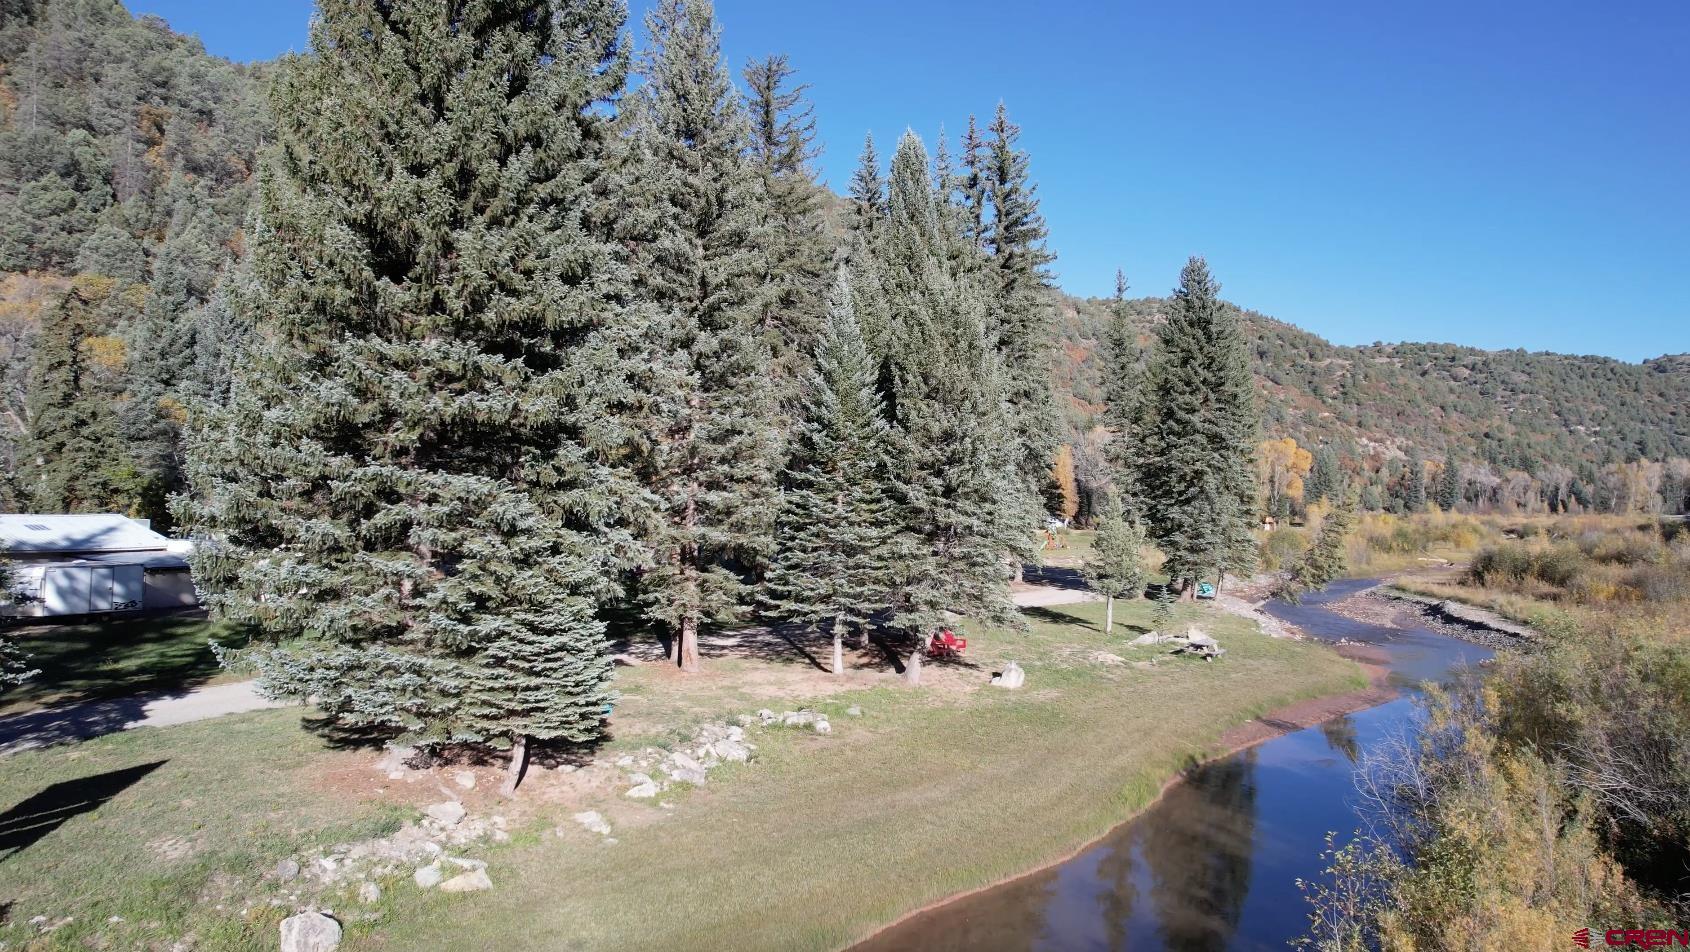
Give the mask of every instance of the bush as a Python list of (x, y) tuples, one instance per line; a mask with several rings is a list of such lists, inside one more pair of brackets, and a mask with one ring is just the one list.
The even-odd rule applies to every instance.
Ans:
[(1305, 532), (1288, 527), (1281, 527), (1270, 531), (1260, 544), (1261, 559), (1263, 568), (1268, 571), (1277, 571), (1299, 559), (1308, 546)]

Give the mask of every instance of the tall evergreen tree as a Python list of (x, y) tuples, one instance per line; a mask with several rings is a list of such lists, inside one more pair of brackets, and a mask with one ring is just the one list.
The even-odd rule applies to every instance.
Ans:
[(1313, 464), (1305, 484), (1304, 498), (1307, 505), (1313, 505), (1322, 501), (1342, 499), (1346, 491), (1346, 480), (1336, 449), (1328, 443), (1316, 451)]
[(1446, 457), (1436, 488), (1436, 502), (1440, 509), (1446, 512), (1454, 511), (1462, 500), (1463, 483), (1460, 473), (1460, 464), (1452, 457)]
[(1104, 423), (1110, 434), (1108, 457), (1111, 468), (1116, 472), (1116, 495), (1128, 499), (1125, 507), (1132, 510), (1130, 479), (1126, 478), (1133, 452), (1133, 423), (1138, 414), (1141, 357), (1136, 325), (1126, 303), (1129, 286), (1123, 271), (1118, 268), (1104, 348), (1105, 370), (1104, 390), (1105, 404)]
[(1255, 546), (1251, 531), (1256, 490), (1253, 458), (1258, 426), (1253, 387), (1239, 314), (1219, 301), (1219, 287), (1202, 258), (1193, 257), (1184, 268), (1143, 381), (1132, 459), (1131, 487), (1149, 535), (1165, 557), (1165, 569), (1187, 597), (1197, 581), (1254, 567)]
[(1004, 364), (1007, 395), (1012, 409), (1019, 470), (1030, 485), (1037, 486), (1050, 464), (1063, 430), (1051, 383), (1054, 353), (1052, 292), (1048, 267), (1055, 257), (1045, 247), (1047, 231), (1030, 173), (1030, 158), (1017, 146), (1021, 129), (1010, 121), (1001, 102), (991, 125), (986, 163), (992, 212), (986, 243), (998, 284), (993, 333)]
[(749, 63), (744, 71), (747, 107), (751, 122), (751, 157), (760, 176), (767, 220), (761, 247), (763, 292), (759, 322), (772, 358), (772, 369), (784, 409), (795, 411), (799, 382), (826, 317), (826, 296), (834, 251), (823, 214), (825, 191), (815, 178), (813, 162), (819, 155), (813, 109), (805, 97), (808, 85), (792, 83), (796, 71), (782, 54)]
[(310, 697), (340, 725), (394, 729), (406, 743), (472, 742), (512, 749), (507, 790), (520, 778), (529, 739), (590, 740), (601, 734), (610, 665), (599, 609), (631, 544), (618, 523), (634, 492), (606, 459), (629, 441), (617, 422), (629, 390), (615, 324), (625, 282), (609, 245), (588, 236), (582, 220), (610, 132), (605, 110), (626, 79), (617, 6), (594, 2), (495, 0), (469, 5), (442, 0), (323, 0), (312, 28), (313, 56), (286, 60), (273, 85), (278, 147), (266, 173), (254, 241), (255, 305), (262, 339), (237, 375), (229, 407), (210, 416), (191, 442), (186, 520), (205, 540), (195, 553), (196, 575), (219, 614), (250, 623), (278, 644), (255, 653), (267, 692)]
[(977, 249), (983, 249), (987, 238), (987, 208), (990, 183), (990, 173), (987, 165), (989, 152), (988, 143), (980, 130), (975, 116), (969, 115), (967, 128), (961, 141), (962, 151), (962, 168), (960, 188), (962, 202), (967, 214), (966, 237)]
[(882, 222), (887, 212), (886, 201), (886, 182), (881, 172), (872, 134), (865, 136), (863, 148), (849, 184), (847, 196), (849, 203), (849, 227), (853, 234), (862, 235), (872, 232), (876, 226)]
[(1404, 479), (1403, 502), (1409, 512), (1420, 512), (1425, 508), (1427, 496), (1425, 480), (1425, 463), (1418, 446), (1411, 446), (1407, 458)]
[(840, 274), (804, 392), (803, 412), (785, 475), (775, 552), (765, 584), (764, 600), (773, 616), (816, 627), (829, 624), (833, 641), (833, 673), (843, 674), (843, 634), (848, 625), (862, 631), (874, 615), (888, 608), (896, 516), (888, 489), (889, 434), (875, 368), (856, 320), (849, 281)]
[(74, 286), (46, 313), (36, 346), (25, 406), (28, 427), (18, 476), (33, 509), (44, 512), (88, 512), (121, 511), (136, 514), (138, 500), (146, 495), (143, 477), (128, 460), (127, 445), (119, 436), (113, 393), (96, 378), (88, 348), (90, 338), (96, 336), (90, 304)]
[(922, 635), (952, 613), (1014, 623), (1006, 561), (1031, 558), (1036, 503), (1032, 488), (1017, 470), (1013, 422), (1002, 361), (986, 328), (990, 293), (971, 272), (953, 273), (949, 250), (956, 237), (946, 233), (934, 196), (925, 149), (914, 133), (906, 133), (894, 158), (890, 180), (888, 221), (876, 249), (886, 314), (883, 361), (907, 548), (897, 622), (916, 634), (918, 646), (909, 666), (911, 680), (919, 680)]
[(629, 222), (637, 292), (649, 320), (643, 330), (647, 369), (641, 427), (648, 439), (637, 466), (658, 511), (647, 533), (655, 560), (641, 580), (641, 599), (648, 617), (670, 629), (671, 659), (685, 671), (697, 671), (700, 626), (740, 618), (745, 590), (741, 572), (767, 557), (775, 507), (770, 506), (780, 433), (774, 423), (774, 397), (766, 383), (771, 355), (758, 327), (769, 289), (757, 250), (767, 243), (769, 216), (758, 165), (750, 156), (752, 129), (721, 57), (719, 28), (708, 0), (661, 0), (646, 19), (650, 45), (634, 113), (626, 203), (642, 218)]

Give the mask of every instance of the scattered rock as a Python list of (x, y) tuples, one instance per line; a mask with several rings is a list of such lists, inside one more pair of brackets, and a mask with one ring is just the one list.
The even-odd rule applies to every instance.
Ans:
[(395, 770), (387, 773), (387, 779), (396, 781), (405, 779), (407, 775), (404, 770)]
[(409, 769), (410, 763), (415, 754), (415, 749), (406, 745), (396, 747), (388, 747), (381, 758), (376, 762), (375, 767), (376, 771), (385, 773), (402, 772)]
[(856, 705), (852, 705), (846, 709), (846, 715), (852, 717), (859, 717), (863, 716), (863, 711), (861, 707)]
[(438, 888), (443, 892), (454, 893), (462, 893), (488, 890), (492, 888), (492, 882), (484, 869), (476, 869), (456, 876), (441, 883)]
[(1008, 663), (1002, 672), (992, 678), (991, 684), (1008, 689), (1018, 689), (1022, 687), (1025, 681), (1025, 674), (1018, 664), (1012, 661)]
[(788, 727), (801, 726), (810, 726), (821, 717), (815, 712), (806, 710), (784, 712), (780, 719), (781, 724)]
[(342, 936), (341, 926), (336, 920), (319, 912), (305, 912), (287, 918), (280, 924), (281, 952), (332, 952), (339, 946)]
[(463, 857), (447, 857), (445, 861), (461, 869), (472, 870), (482, 870), (486, 869), (487, 865), (486, 861)]
[(454, 781), (459, 787), (467, 790), (474, 789), (477, 783), (477, 779), (474, 773), (466, 770), (457, 772), (454, 776)]
[(826, 719), (818, 719), (812, 723), (812, 727), (815, 732), (819, 734), (827, 734), (831, 733), (831, 725)]
[(466, 811), (463, 805), (456, 801), (446, 801), (431, 805), (424, 810), (427, 816), (447, 826), (456, 826), (465, 818)]
[(430, 889), (440, 884), (444, 877), (438, 863), (432, 863), (415, 870), (413, 877), (415, 884), (422, 889)]
[(737, 740), (729, 738), (725, 738), (714, 742), (710, 746), (711, 750), (720, 760), (744, 763), (748, 761), (750, 756), (750, 749), (743, 743)]
[(762, 724), (768, 725), (774, 722), (777, 718), (773, 712), (767, 709), (760, 709), (755, 714)]
[(602, 814), (597, 811), (590, 810), (574, 814), (572, 818), (579, 824), (591, 832), (606, 836), (613, 830)]
[(648, 799), (655, 798), (661, 791), (656, 783), (649, 781), (637, 785), (627, 791), (625, 796), (638, 799)]
[(634, 765), (636, 759), (631, 755), (625, 755), (617, 759), (616, 763), (618, 766), (627, 767)]
[(1126, 643), (1130, 646), (1135, 647), (1150, 646), (1158, 644), (1170, 638), (1168, 636), (1154, 632), (1150, 632), (1134, 638)]
[(277, 863), (271, 874), (278, 880), (285, 882), (293, 880), (300, 874), (301, 870), (299, 863), (292, 859), (283, 859)]
[(380, 886), (372, 881), (364, 881), (359, 885), (358, 894), (359, 901), (367, 905), (376, 903), (380, 900), (382, 893)]
[(702, 769), (681, 769), (670, 771), (670, 776), (673, 781), (680, 783), (685, 783), (700, 787), (706, 783), (706, 772)]

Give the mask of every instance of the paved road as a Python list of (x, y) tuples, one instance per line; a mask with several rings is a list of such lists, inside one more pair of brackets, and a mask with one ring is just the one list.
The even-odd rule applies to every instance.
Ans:
[(77, 739), (85, 739), (139, 727), (175, 725), (233, 713), (282, 706), (286, 703), (266, 700), (257, 694), (250, 681), (204, 687), (178, 694), (158, 694), (76, 703), (0, 718), (0, 756)]

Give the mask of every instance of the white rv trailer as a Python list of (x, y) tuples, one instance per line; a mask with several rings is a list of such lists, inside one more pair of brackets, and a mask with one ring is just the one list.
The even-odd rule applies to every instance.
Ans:
[(11, 585), (0, 601), (0, 619), (21, 623), (32, 619), (77, 616), (107, 617), (194, 606), (198, 601), (185, 557), (192, 544), (165, 538), (141, 522), (116, 514), (66, 515), (32, 514), (0, 514), (0, 554), (10, 562)]

